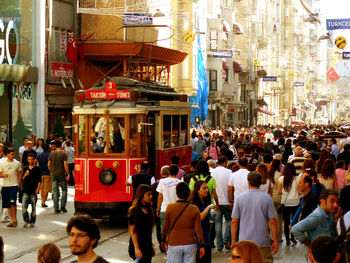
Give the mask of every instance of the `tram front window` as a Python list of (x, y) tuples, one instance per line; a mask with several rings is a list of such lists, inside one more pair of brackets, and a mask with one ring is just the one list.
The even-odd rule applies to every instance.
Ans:
[(91, 152), (94, 153), (102, 153), (106, 152), (105, 145), (106, 132), (107, 128), (106, 123), (106, 119), (103, 117), (91, 117), (90, 120), (91, 130), (90, 128), (91, 134), (90, 133), (91, 139)]
[(125, 121), (123, 117), (113, 117), (109, 118), (109, 152), (112, 153), (124, 153), (125, 151)]

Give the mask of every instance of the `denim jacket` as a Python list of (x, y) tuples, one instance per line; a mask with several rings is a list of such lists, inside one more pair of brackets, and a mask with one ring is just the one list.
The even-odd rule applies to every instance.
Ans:
[(304, 241), (307, 237), (310, 242), (314, 239), (320, 235), (328, 235), (336, 238), (335, 223), (334, 217), (332, 214), (328, 215), (325, 212), (319, 205), (310, 215), (300, 222), (293, 226), (291, 233), (300, 241)]

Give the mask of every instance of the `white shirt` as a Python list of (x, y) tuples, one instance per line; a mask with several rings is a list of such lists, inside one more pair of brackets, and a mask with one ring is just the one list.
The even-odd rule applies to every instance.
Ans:
[[(4, 157), (0, 159), (0, 163), (8, 159), (6, 158), (8, 157)], [(3, 178), (0, 178), (0, 187), (2, 187), (3, 183)]]
[(21, 163), (14, 159), (13, 161), (9, 162), (6, 160), (0, 162), (0, 171), (2, 174), (6, 174), (9, 176), (4, 178), (3, 179), (3, 187), (7, 187), (18, 186), (18, 172), (22, 170), (21, 165)]
[(269, 191), (272, 187), (273, 189), (274, 184), (272, 183), (270, 179), (267, 179), (265, 184), (260, 185), (259, 190), (260, 190), (266, 193), (267, 194), (269, 194)]
[(288, 207), (300, 205), (300, 197), (299, 192), (297, 187), (298, 185), (298, 176), (294, 176), (294, 179), (290, 188), (289, 192), (285, 191), (283, 184), (284, 176), (280, 176), (278, 180), (278, 184), (279, 182), (282, 186), (282, 194), (281, 203)]
[(160, 212), (165, 212), (168, 204), (176, 202), (177, 198), (176, 191), (176, 185), (180, 182), (182, 181), (177, 178), (168, 177), (160, 180), (156, 190), (157, 192), (162, 194), (163, 196), (163, 200), (161, 206)]
[(19, 153), (23, 154), (24, 151), (27, 150), (27, 147), (21, 146), (19, 149)]
[(70, 163), (74, 163), (74, 161), (75, 151), (73, 147), (66, 147), (65, 151), (67, 152), (67, 163), (70, 164)]
[(274, 136), (272, 133), (265, 133), (264, 137), (266, 140), (267, 142), (267, 139), (271, 139), (271, 142), (273, 142)]
[[(345, 229), (347, 230), (349, 228), (350, 224), (350, 211), (348, 211), (344, 216), (344, 221)], [(338, 220), (337, 227), (337, 231), (340, 236), (341, 233), (340, 224), (340, 220)]]
[(214, 179), (216, 183), (216, 192), (218, 197), (219, 205), (229, 205), (229, 201), (227, 191), (229, 179), (232, 172), (232, 171), (222, 166), (218, 166), (217, 168), (211, 170), (211, 175)]
[(228, 184), (229, 186), (233, 186), (234, 188), (234, 199), (236, 199), (238, 195), (248, 190), (248, 181), (247, 177), (249, 172), (247, 169), (239, 169), (239, 170), (233, 173), (231, 173)]

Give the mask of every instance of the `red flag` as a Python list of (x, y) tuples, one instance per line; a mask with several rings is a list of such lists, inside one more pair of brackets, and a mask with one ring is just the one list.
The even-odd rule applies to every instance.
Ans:
[[(73, 63), (73, 65), (77, 65), (78, 60), (78, 56), (81, 59), (85, 58), (84, 57), (84, 50), (83, 46), (84, 42), (86, 42), (95, 34), (93, 33), (92, 33), (88, 35), (86, 34), (84, 34), (73, 41), (68, 43), (67, 45), (66, 56), (69, 61)], [(78, 41), (82, 40), (81, 41), (81, 42)]]
[(327, 75), (330, 81), (333, 83), (338, 80), (340, 79), (340, 77), (334, 69), (332, 66), (329, 71), (328, 70)]

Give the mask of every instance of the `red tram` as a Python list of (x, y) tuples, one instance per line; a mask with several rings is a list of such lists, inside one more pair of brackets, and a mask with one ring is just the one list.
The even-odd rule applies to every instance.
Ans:
[(125, 182), (129, 176), (137, 173), (142, 162), (148, 160), (151, 165), (151, 170), (154, 176), (158, 177), (160, 169), (164, 164), (170, 164), (170, 159), (174, 154), (180, 157), (180, 167), (186, 170), (190, 168), (191, 154), (191, 147), (189, 143), (190, 106), (186, 96), (178, 93), (170, 87), (153, 82), (143, 82), (123, 77), (113, 77), (106, 83), (100, 83), (91, 89), (76, 91), (76, 104), (73, 109), (74, 119), (74, 134), (76, 155), (75, 160), (75, 207), (76, 213), (85, 213), (96, 217), (112, 215), (124, 215), (132, 200), (132, 187), (126, 186)]

